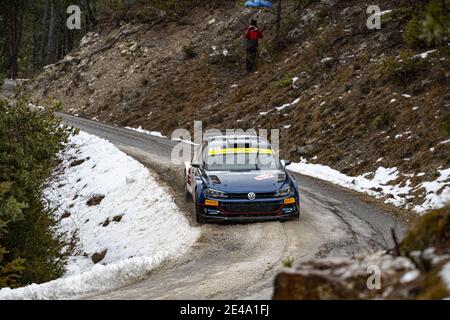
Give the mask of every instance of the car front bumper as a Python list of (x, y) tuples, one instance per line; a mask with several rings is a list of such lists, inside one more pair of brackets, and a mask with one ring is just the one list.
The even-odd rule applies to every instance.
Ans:
[(280, 199), (268, 199), (256, 201), (252, 201), (232, 200), (228, 199), (224, 200), (216, 200), (219, 205), (201, 205), (202, 215), (203, 218), (210, 221), (225, 221), (248, 222), (262, 221), (285, 220), (292, 219), (298, 217), (300, 211), (299, 200), (298, 196), (296, 197), (291, 197), (290, 199), (295, 198), (295, 202), (291, 203), (285, 203), (286, 198)]

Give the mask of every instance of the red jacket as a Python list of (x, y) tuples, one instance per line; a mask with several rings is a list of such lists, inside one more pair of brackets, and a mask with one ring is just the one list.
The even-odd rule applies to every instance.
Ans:
[(259, 39), (263, 38), (263, 34), (258, 27), (252, 25), (248, 27), (245, 32), (245, 37), (250, 40), (252, 40), (258, 42)]

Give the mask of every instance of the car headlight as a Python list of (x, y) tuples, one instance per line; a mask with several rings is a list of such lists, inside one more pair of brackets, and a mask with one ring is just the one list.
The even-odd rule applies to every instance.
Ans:
[(224, 198), (228, 197), (228, 194), (225, 192), (224, 192), (217, 190), (209, 188), (205, 190), (205, 192), (206, 196), (214, 198)]
[(275, 196), (278, 197), (283, 197), (291, 195), (293, 192), (291, 187), (289, 186), (281, 189), (277, 192), (276, 192)]

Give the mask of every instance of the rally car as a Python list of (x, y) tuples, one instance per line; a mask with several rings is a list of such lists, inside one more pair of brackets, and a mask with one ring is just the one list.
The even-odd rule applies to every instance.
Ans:
[(286, 170), (286, 166), (291, 162), (279, 160), (267, 140), (257, 136), (247, 135), (239, 136), (216, 136), (206, 139), (196, 154), (193, 161), (185, 163), (185, 187), (187, 199), (192, 198), (198, 223), (202, 223), (214, 221), (237, 221), (298, 220), (300, 216), (300, 203), (298, 186), (294, 178)]

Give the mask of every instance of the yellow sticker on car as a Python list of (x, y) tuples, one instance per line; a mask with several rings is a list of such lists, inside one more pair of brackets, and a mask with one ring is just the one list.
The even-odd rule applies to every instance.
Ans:
[(219, 202), (215, 200), (206, 200), (205, 203), (205, 205), (210, 206), (219, 206)]
[(292, 204), (296, 202), (295, 198), (286, 198), (288, 199), (284, 199), (284, 204)]
[(271, 149), (253, 148), (224, 148), (222, 149), (212, 149), (208, 151), (208, 155), (213, 156), (217, 155), (236, 154), (273, 154), (273, 152)]

